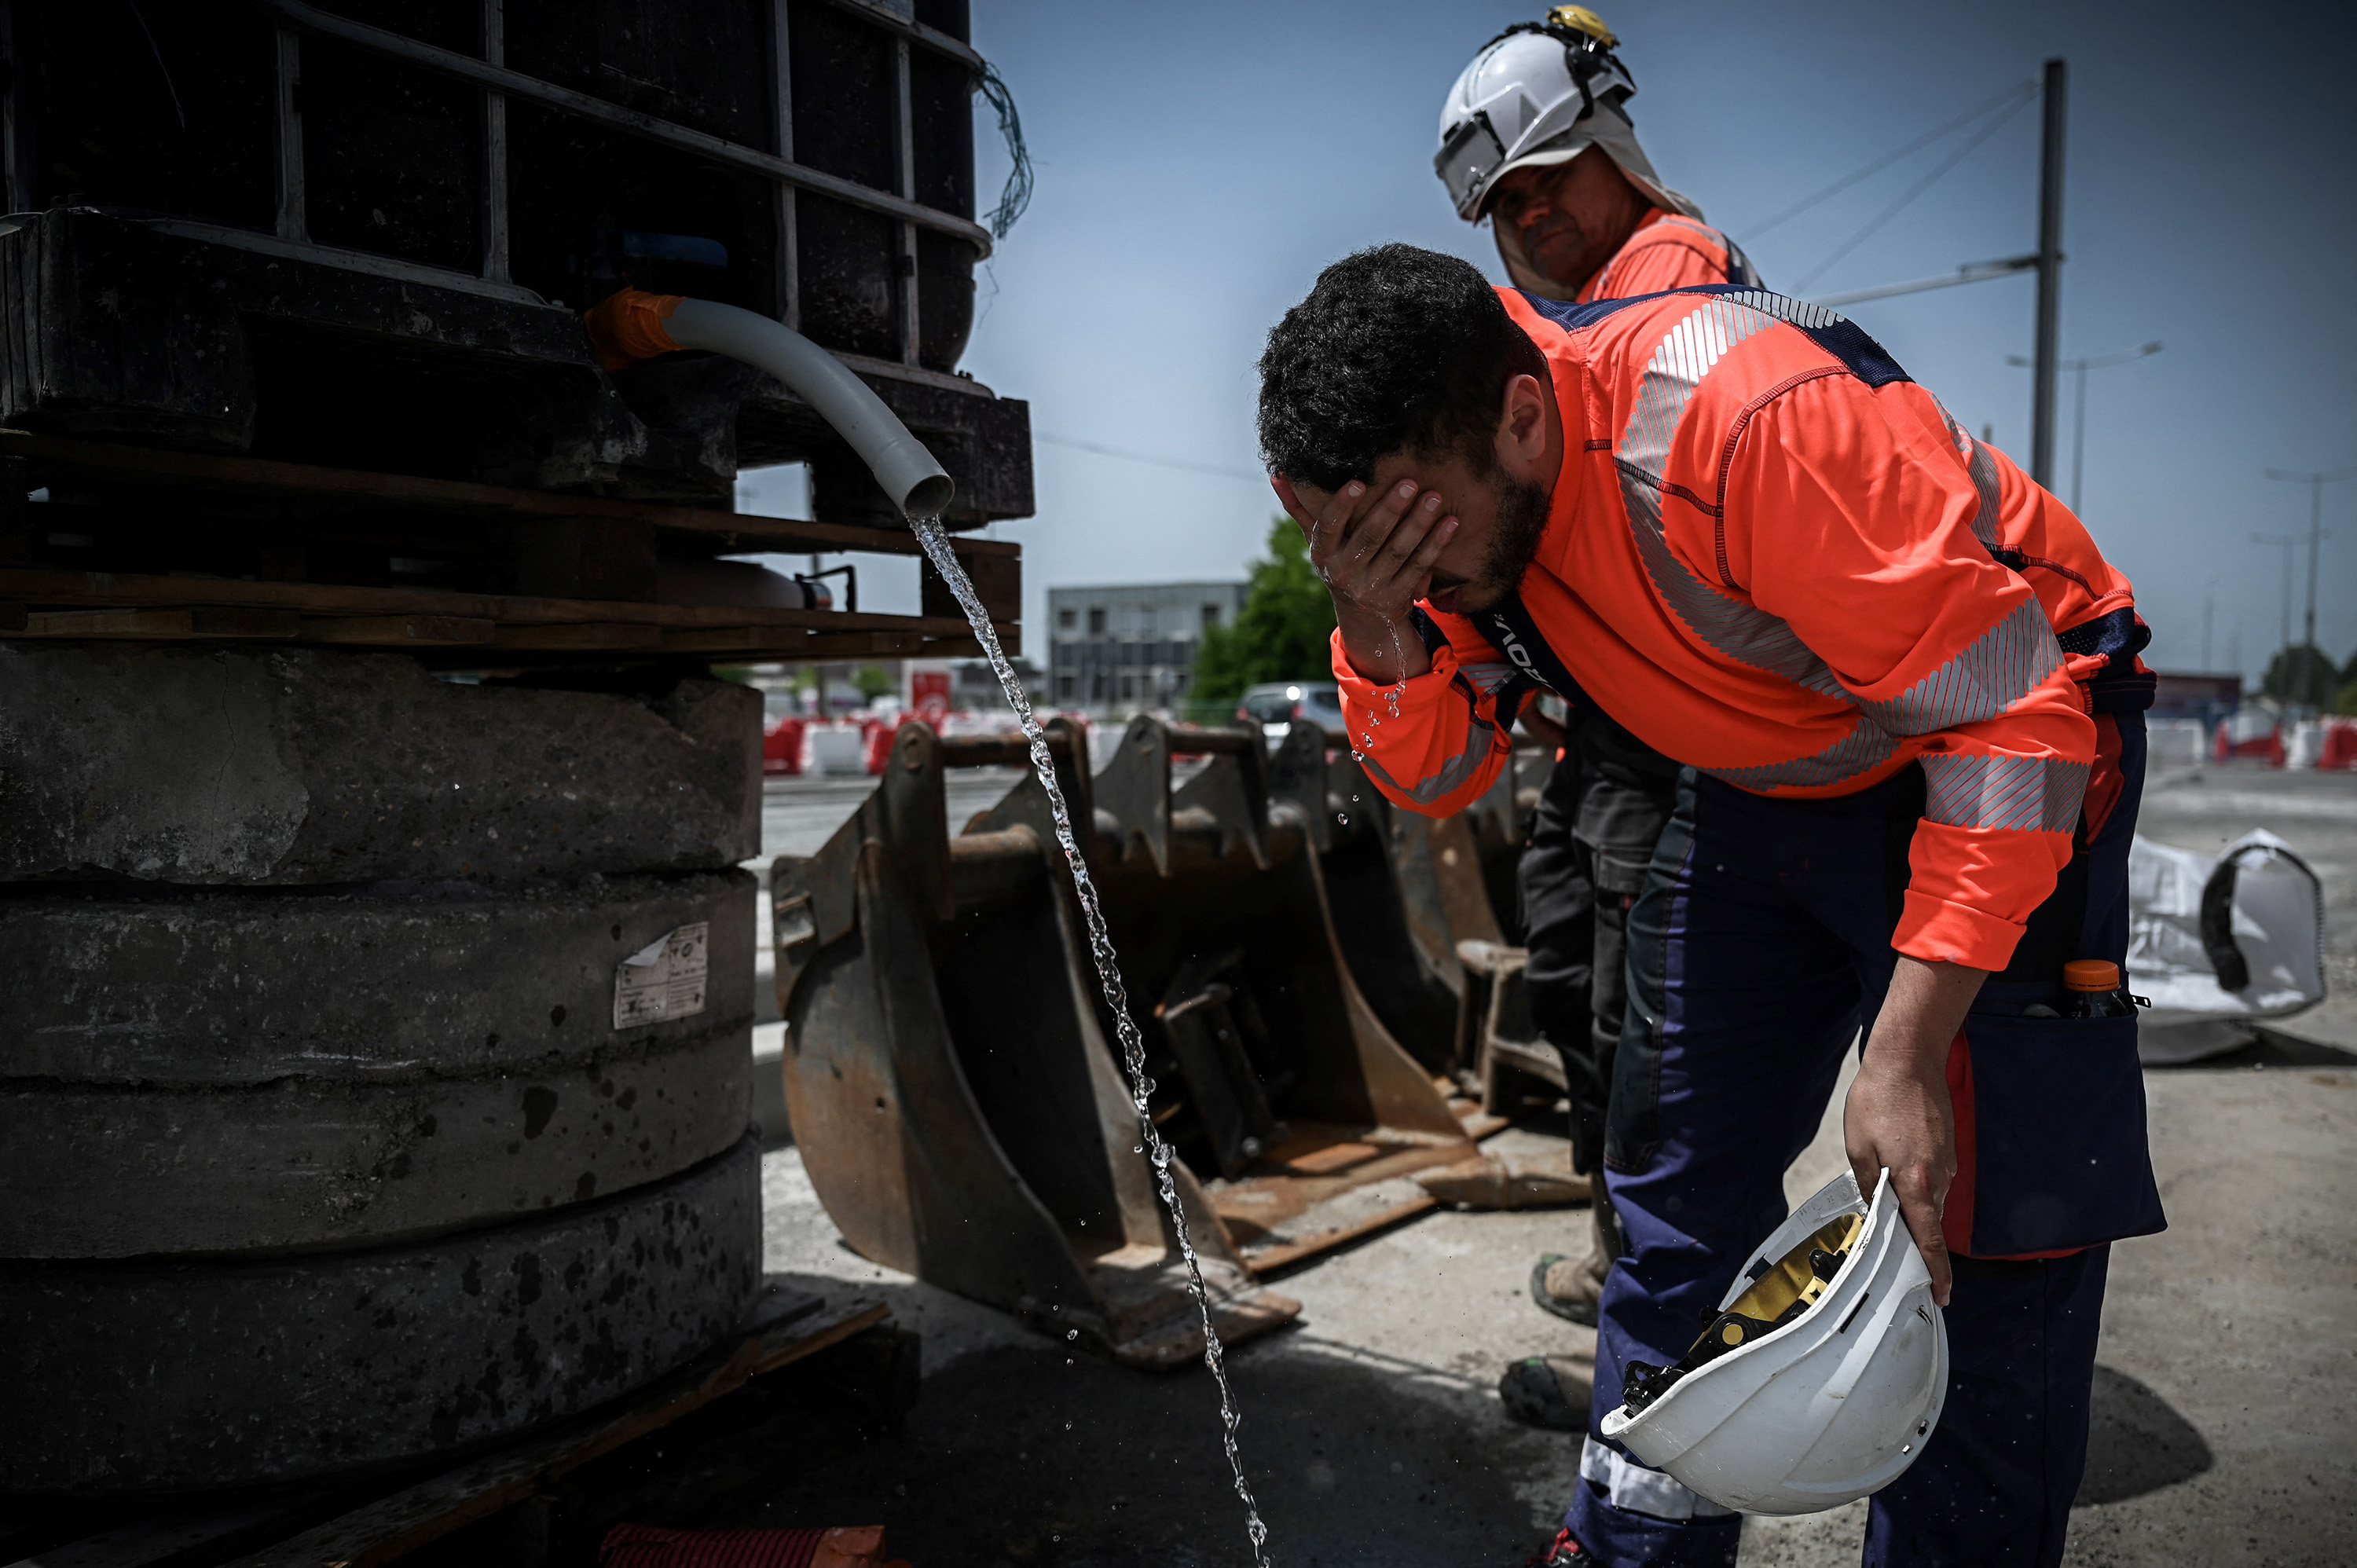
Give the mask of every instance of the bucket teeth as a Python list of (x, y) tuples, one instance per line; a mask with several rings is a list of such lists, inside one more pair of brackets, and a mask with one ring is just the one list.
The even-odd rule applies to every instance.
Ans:
[[(1046, 789), (1028, 773), (954, 833), (944, 809), (949, 768), (1019, 764), (1024, 748), (999, 737), (942, 737), (914, 723), (902, 728), (874, 794), (814, 857), (780, 862), (773, 875), (787, 1106), (810, 1177), (846, 1240), (864, 1255), (1040, 1322), (1075, 1327), (1116, 1359), (1139, 1366), (1179, 1365), (1200, 1351), (1200, 1322), (1148, 1162)], [(1456, 938), (1499, 935), (1480, 894), (1480, 825), (1393, 814), (1346, 757), (1329, 762), (1323, 733), (1298, 723), (1272, 758), (1256, 732), (1172, 726), (1143, 716), (1125, 728), (1101, 772), (1091, 768), (1086, 733), (1067, 719), (1049, 721), (1048, 745), (1149, 1056), (1147, 1112), (1179, 1153), (1172, 1166), (1223, 1336), (1245, 1337), (1289, 1322), (1298, 1305), (1260, 1284), (1260, 1274), (1433, 1206), (1413, 1176), (1475, 1153), (1447, 1080), (1464, 985)]]

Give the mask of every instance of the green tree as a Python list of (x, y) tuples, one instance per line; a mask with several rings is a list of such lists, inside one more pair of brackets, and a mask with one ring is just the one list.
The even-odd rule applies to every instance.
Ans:
[(1198, 650), (1191, 696), (1196, 703), (1234, 702), (1249, 685), (1267, 682), (1328, 679), (1330, 667), (1329, 637), (1337, 624), (1329, 590), (1308, 563), (1306, 539), (1288, 518), (1275, 519), (1267, 539), (1268, 557), (1250, 564), (1246, 599), (1233, 624), (1207, 630)]
[(2310, 643), (2283, 649), (2270, 661), (2261, 684), (2265, 694), (2282, 702), (2301, 704), (2315, 710), (2330, 709), (2341, 677), (2329, 657)]

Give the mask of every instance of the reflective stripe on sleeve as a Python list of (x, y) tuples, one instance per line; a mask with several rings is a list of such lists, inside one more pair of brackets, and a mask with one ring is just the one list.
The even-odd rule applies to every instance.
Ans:
[(2070, 832), (2076, 825), (2090, 772), (2090, 764), (2041, 757), (1928, 755), (1920, 759), (1928, 781), (1926, 820), (1942, 825), (2029, 832)]
[(1953, 445), (1965, 464), (1968, 476), (1975, 488), (1978, 503), (1971, 523), (1972, 532), (1984, 547), (1993, 553), (1999, 549), (1998, 528), (2001, 506), (2000, 486), (1996, 466), (1986, 446), (1968, 434), (1940, 402), (1934, 397)]
[(2040, 600), (2027, 598), (1963, 650), (1899, 696), (1878, 702), (1861, 701), (1859, 705), (1883, 729), (1894, 735), (1913, 736), (1995, 717), (2062, 666), (2062, 657)]
[(1372, 749), (1361, 749), (1360, 764), (1383, 785), (1416, 806), (1429, 805), (1455, 791), (1475, 776), (1493, 745), (1498, 732), (1494, 725), (1475, 713), (1470, 713), (1464, 750), (1445, 763), (1439, 770), (1410, 787), (1400, 783), (1383, 767)]
[(1459, 663), (1458, 671), (1481, 695), (1489, 695), (1519, 672), (1514, 664), (1501, 662)]

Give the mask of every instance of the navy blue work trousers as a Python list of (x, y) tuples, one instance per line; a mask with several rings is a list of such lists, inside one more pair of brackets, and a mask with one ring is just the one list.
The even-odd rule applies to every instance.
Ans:
[[(1923, 808), (1921, 774), (1911, 768), (1874, 789), (1833, 800), (1771, 800), (1688, 772), (1630, 921), (1629, 1019), (1616, 1061), (1605, 1165), (1625, 1244), (1601, 1298), (1590, 1430), (1566, 1526), (1608, 1568), (1719, 1568), (1735, 1563), (1740, 1520), (1597, 1436), (1631, 1360), (1674, 1363), (1708, 1320), (1745, 1258), (1788, 1214), (1781, 1177), (1818, 1129), (1846, 1049), (1872, 1021), (1889, 982), (1910, 837)], [(2007, 972), (1990, 980), (1964, 1031), (1970, 1063), (1959, 1093), (1959, 1179), (1950, 1197), (1950, 1240), (1960, 1255), (1946, 1323), (1953, 1370), (1943, 1417), (1921, 1460), (1873, 1499), (1864, 1552), (1868, 1567), (2044, 1568), (2058, 1562), (2081, 1473), (2109, 1240), (2161, 1228), (2147, 1160), (2133, 1022), (2024, 1019), (2024, 1006), (2061, 1003), (2060, 964), (2070, 958), (2124, 959), (2127, 934), (2126, 861), (2144, 773), (2142, 714), (2100, 717), (2108, 734), (2071, 867)]]

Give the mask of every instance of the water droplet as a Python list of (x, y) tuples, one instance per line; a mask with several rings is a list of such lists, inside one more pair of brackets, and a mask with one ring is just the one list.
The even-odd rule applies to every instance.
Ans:
[(1077, 1329), (1071, 1329), (1067, 1331), (1067, 1337), (1068, 1341), (1076, 1340), (1077, 1337)]

